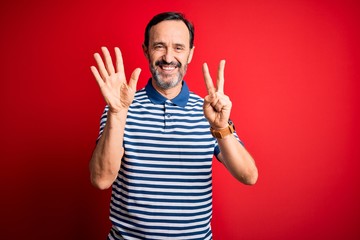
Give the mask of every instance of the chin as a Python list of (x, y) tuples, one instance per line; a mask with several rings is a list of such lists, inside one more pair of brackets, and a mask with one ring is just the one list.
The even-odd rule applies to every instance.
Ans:
[(155, 79), (158, 86), (164, 89), (169, 89), (177, 86), (182, 80), (178, 76), (170, 78), (165, 78), (157, 76), (156, 75)]

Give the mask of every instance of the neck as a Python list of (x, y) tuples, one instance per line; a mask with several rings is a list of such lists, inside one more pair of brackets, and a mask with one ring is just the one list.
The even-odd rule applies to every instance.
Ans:
[(156, 83), (154, 79), (152, 79), (152, 84), (156, 91), (160, 93), (161, 95), (170, 100), (174, 98), (181, 92), (182, 86), (182, 81), (181, 81), (175, 86), (169, 89), (164, 89), (159, 87)]

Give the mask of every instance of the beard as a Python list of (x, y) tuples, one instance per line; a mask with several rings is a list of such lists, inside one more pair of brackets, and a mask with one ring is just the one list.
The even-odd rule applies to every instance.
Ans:
[[(162, 88), (163, 89), (170, 89), (176, 86), (183, 80), (183, 76), (185, 75), (187, 67), (187, 63), (182, 69), (182, 64), (179, 62), (171, 62), (169, 63), (163, 60), (159, 60), (155, 62), (155, 65), (150, 64), (150, 68), (152, 75), (152, 76), (156, 83), (158, 87)], [(157, 67), (162, 67), (165, 66), (172, 66), (178, 69), (178, 72), (175, 74), (167, 74), (162, 72), (161, 74), (157, 69)], [(169, 80), (164, 80), (167, 79)]]

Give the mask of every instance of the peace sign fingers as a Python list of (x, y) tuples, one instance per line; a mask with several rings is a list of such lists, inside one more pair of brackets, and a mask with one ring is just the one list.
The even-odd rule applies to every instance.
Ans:
[(216, 92), (223, 93), (224, 93), (224, 76), (225, 60), (221, 60), (218, 69), (217, 81), (217, 85), (215, 88), (212, 79), (210, 75), (207, 63), (204, 63), (203, 66), (203, 73), (206, 87), (209, 95), (215, 94)]
[(232, 104), (228, 96), (224, 95), (224, 76), (225, 60), (221, 60), (219, 64), (217, 76), (216, 86), (214, 86), (212, 79), (209, 72), (208, 66), (205, 62), (203, 65), (203, 72), (205, 83), (207, 89), (208, 95), (204, 98), (204, 102), (203, 106), (204, 114), (207, 119), (212, 127), (220, 129), (227, 126)]

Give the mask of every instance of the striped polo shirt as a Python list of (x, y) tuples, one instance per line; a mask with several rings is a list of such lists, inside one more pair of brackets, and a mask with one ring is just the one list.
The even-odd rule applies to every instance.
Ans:
[[(108, 239), (182, 239), (186, 240), (195, 239), (203, 240), (212, 238), (210, 222), (212, 217), (212, 156), (220, 153), (216, 141), (212, 136), (209, 130), (209, 124), (203, 113), (203, 99), (189, 90), (184, 80), (180, 95), (169, 101), (155, 90), (150, 80), (144, 88), (136, 92), (134, 100), (129, 108), (124, 135), (124, 154), (118, 175), (112, 187), (112, 194), (110, 208), (110, 217), (113, 227), (108, 235)], [(101, 119), (99, 138), (106, 124), (108, 107), (106, 107)]]

